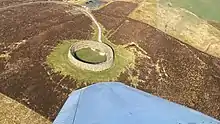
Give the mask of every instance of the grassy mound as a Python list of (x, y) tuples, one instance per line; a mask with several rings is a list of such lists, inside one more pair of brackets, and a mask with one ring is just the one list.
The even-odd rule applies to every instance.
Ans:
[[(117, 80), (118, 76), (120, 76), (120, 73), (124, 72), (126, 68), (128, 68), (132, 66), (135, 61), (135, 56), (133, 52), (129, 51), (123, 46), (119, 45), (115, 45), (112, 43), (103, 35), (102, 40), (104, 42), (112, 47), (114, 51), (115, 56), (114, 61), (114, 63), (112, 67), (106, 70), (104, 70), (100, 72), (95, 72), (87, 70), (83, 70), (73, 65), (68, 59), (68, 51), (71, 46), (74, 42), (80, 42), (80, 40), (69, 40), (63, 41), (57, 46), (54, 49), (51, 53), (47, 58), (47, 62), (50, 67), (52, 67), (55, 72), (59, 72), (63, 75), (68, 75), (74, 79), (81, 82), (86, 82), (90, 83), (97, 82), (108, 81)], [(94, 32), (92, 40), (96, 40), (97, 38), (97, 29), (94, 28)]]
[(114, 63), (112, 67), (106, 70), (100, 72), (96, 72), (85, 70), (83, 70), (73, 65), (68, 59), (68, 51), (71, 46), (73, 42), (79, 42), (81, 41), (74, 40), (71, 40), (67, 41), (62, 41), (62, 43), (57, 46), (54, 50), (47, 58), (47, 63), (52, 67), (55, 72), (59, 72), (63, 75), (68, 75), (75, 79), (79, 81), (93, 82), (108, 81), (112, 80), (116, 80), (120, 73), (124, 71), (126, 67), (127, 67), (134, 62), (134, 54), (121, 46), (113, 46), (113, 47), (115, 54), (115, 58)]

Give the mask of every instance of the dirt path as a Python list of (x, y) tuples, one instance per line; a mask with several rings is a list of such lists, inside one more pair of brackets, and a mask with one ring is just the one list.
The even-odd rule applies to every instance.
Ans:
[(98, 29), (98, 39), (96, 39), (100, 42), (102, 42), (101, 38), (102, 36), (102, 31), (100, 26), (95, 18), (91, 13), (88, 8), (84, 7), (83, 7), (79, 9), (81, 10), (79, 11), (81, 11), (88, 15), (96, 25)]

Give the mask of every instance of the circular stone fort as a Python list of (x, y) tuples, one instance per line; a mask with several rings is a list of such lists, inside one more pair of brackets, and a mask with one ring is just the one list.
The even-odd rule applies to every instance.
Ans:
[(82, 41), (74, 43), (73, 44), (70, 48), (68, 53), (68, 57), (71, 63), (78, 67), (82, 69), (93, 71), (101, 71), (105, 70), (109, 68), (113, 65), (114, 59), (114, 53), (112, 48), (108, 45), (107, 44), (95, 41), (91, 41), (87, 40), (86, 41)]

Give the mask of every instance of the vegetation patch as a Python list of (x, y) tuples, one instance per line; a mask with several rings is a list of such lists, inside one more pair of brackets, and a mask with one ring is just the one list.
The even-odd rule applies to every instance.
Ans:
[(12, 99), (7, 96), (3, 95), (5, 94), (0, 93), (0, 124), (52, 124), (52, 122), (51, 122), (45, 118), (41, 115), (28, 108), (20, 103)]
[[(120, 75), (120, 74), (126, 70), (126, 68), (132, 67), (134, 62), (135, 62), (135, 57), (134, 53), (126, 49), (124, 46), (120, 45), (115, 45), (112, 43), (103, 35), (102, 40), (105, 43), (109, 45), (113, 48), (115, 56), (114, 57), (114, 63), (111, 68), (99, 72), (95, 72), (81, 69), (75, 66), (69, 61), (68, 57), (68, 53), (69, 49), (74, 42), (80, 42), (80, 40), (70, 40), (62, 41), (59, 45), (58, 44), (47, 58), (47, 62), (50, 67), (52, 67), (55, 72), (60, 72), (62, 75), (69, 76), (78, 81), (93, 83), (94, 82), (98, 82), (116, 80)], [(97, 31), (94, 27), (95, 30), (93, 39), (94, 38), (96, 38)]]
[(159, 29), (164, 32), (190, 45), (196, 48), (201, 51), (205, 52), (211, 55), (218, 57), (220, 57), (220, 31), (208, 23), (208, 22), (201, 19), (191, 12), (185, 9), (175, 8), (163, 5), (164, 4), (158, 4), (157, 2), (153, 1), (145, 1), (141, 3), (140, 3), (138, 8), (129, 15), (132, 19), (138, 20), (146, 23), (154, 27)]
[(106, 55), (101, 55), (99, 51), (95, 50), (93, 50), (90, 48), (84, 48), (82, 49), (81, 49), (77, 51), (76, 51), (75, 55), (79, 60), (89, 63), (100, 63), (106, 61)]
[(211, 20), (220, 21), (220, 13), (219, 15), (220, 9), (220, 1), (218, 0), (160, 0), (160, 3), (166, 5), (164, 4), (171, 5), (173, 6), (171, 7), (176, 7), (183, 8), (190, 11), (194, 13), (198, 16), (202, 18), (207, 20)]

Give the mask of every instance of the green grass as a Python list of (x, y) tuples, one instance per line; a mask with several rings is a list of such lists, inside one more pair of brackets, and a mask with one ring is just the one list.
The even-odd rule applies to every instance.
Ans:
[(100, 56), (99, 51), (95, 51), (90, 48), (85, 48), (81, 49), (77, 51), (76, 51), (75, 55), (81, 60), (85, 62), (92, 63), (100, 63), (106, 61), (106, 55), (101, 55)]
[(81, 41), (74, 40), (71, 40), (67, 41), (62, 41), (62, 43), (57, 46), (53, 51), (47, 58), (47, 63), (52, 67), (55, 72), (59, 72), (63, 75), (68, 75), (75, 79), (79, 81), (93, 82), (108, 81), (112, 80), (116, 80), (120, 73), (124, 71), (126, 67), (127, 67), (134, 62), (134, 54), (121, 46), (114, 46), (115, 56), (115, 58), (114, 63), (112, 67), (106, 70), (100, 72), (96, 72), (85, 70), (83, 70), (73, 65), (68, 59), (68, 51), (73, 42), (79, 42)]
[(167, 2), (171, 2), (173, 7), (180, 7), (188, 10), (194, 13), (198, 16), (202, 18), (207, 20), (211, 20), (220, 21), (220, 0), (160, 0), (161, 3), (166, 4)]
[[(122, 46), (120, 45), (115, 45), (111, 43), (103, 34), (102, 41), (109, 45), (113, 48), (115, 54), (114, 59), (114, 63), (110, 69), (104, 70), (100, 72), (96, 72), (85, 70), (83, 70), (73, 65), (68, 59), (68, 51), (71, 46), (74, 42), (80, 42), (80, 40), (70, 40), (62, 41), (59, 45), (58, 44), (47, 58), (47, 62), (49, 66), (53, 68), (53, 71), (58, 72), (59, 72), (63, 75), (69, 76), (78, 81), (79, 82), (86, 82), (90, 83), (106, 81), (110, 81), (117, 80), (121, 73), (125, 71), (125, 69), (130, 67), (134, 65), (133, 64), (135, 60), (135, 56), (133, 52), (129, 51)], [(95, 40), (96, 38), (97, 30), (98, 29), (94, 28), (93, 38), (91, 39)]]

